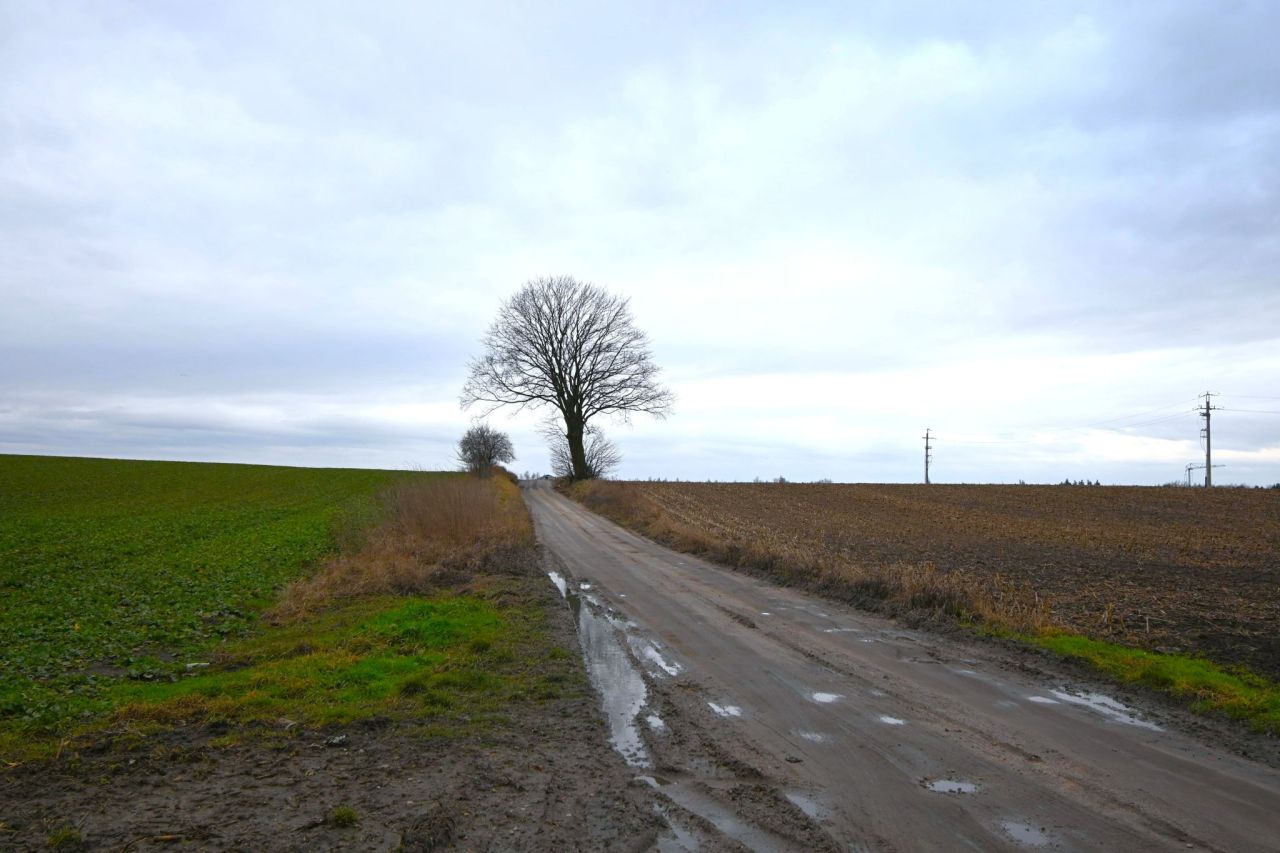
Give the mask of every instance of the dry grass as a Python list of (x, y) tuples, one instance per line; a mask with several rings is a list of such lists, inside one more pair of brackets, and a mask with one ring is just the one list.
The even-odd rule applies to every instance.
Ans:
[(316, 574), (290, 584), (270, 616), (276, 622), (293, 621), (338, 601), (374, 595), (426, 594), (463, 583), (480, 571), (500, 573), (505, 565), (523, 566), (533, 540), (532, 526), (517, 485), (503, 471), (489, 478), (462, 476), (402, 481), (382, 494), (382, 520), (372, 528), (357, 548), (345, 550), (326, 562)]
[(577, 496), (592, 507), (675, 547), (868, 607), (927, 618), (937, 613), (1028, 634), (1053, 627), (1104, 641), (1160, 653), (1200, 656), (1227, 666), (1241, 665), (1272, 679), (1280, 679), (1280, 512), (1280, 491), (1236, 488), (1203, 489), (995, 485), (606, 483), (578, 486)]
[(608, 481), (587, 481), (572, 486), (571, 495), (595, 511), (674, 548), (744, 570), (763, 574), (774, 580), (873, 609), (922, 621), (945, 619), (978, 622), (1008, 630), (1034, 633), (1053, 625), (1049, 602), (1029, 585), (1002, 576), (940, 570), (932, 563), (864, 564), (805, 542), (770, 536), (766, 529), (742, 534), (700, 518), (700, 524), (685, 519), (658, 502), (639, 484)]

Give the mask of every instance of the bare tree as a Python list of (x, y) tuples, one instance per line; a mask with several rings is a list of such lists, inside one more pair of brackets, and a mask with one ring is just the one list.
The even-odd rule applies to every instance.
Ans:
[[(584, 452), (588, 478), (601, 478), (606, 476), (621, 463), (621, 454), (617, 447), (604, 434), (596, 425), (588, 425), (584, 430)], [(550, 453), (552, 472), (556, 477), (571, 477), (573, 473), (572, 457), (567, 438), (558, 419), (553, 417), (544, 423), (540, 433), (547, 439)]]
[(488, 476), (496, 464), (515, 460), (513, 447), (508, 435), (481, 423), (470, 427), (458, 443), (457, 457), (467, 471), (482, 476)]
[(507, 404), (518, 407), (552, 405), (563, 419), (572, 478), (591, 478), (584, 440), (591, 420), (602, 413), (626, 418), (635, 411), (665, 418), (672, 401), (672, 394), (658, 382), (659, 369), (652, 362), (646, 335), (633, 325), (627, 299), (612, 295), (598, 286), (563, 276), (531, 280), (503, 305), (484, 338), (485, 354), (471, 362), (461, 401), (464, 408), (477, 403), (487, 404), (487, 413)]

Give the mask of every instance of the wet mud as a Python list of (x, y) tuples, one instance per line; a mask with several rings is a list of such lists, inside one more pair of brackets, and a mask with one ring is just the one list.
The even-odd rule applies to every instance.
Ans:
[[(317, 730), (295, 725), (286, 733), (248, 731), (243, 744), (218, 746), (226, 726), (184, 726), (122, 746), (118, 731), (81, 751), (68, 751), (55, 762), (0, 768), (0, 850), (45, 851), (59, 832), (73, 831), (79, 842), (66, 839), (59, 849), (304, 851), (353, 850), (651, 850), (672, 825), (656, 812), (661, 800), (649, 786), (634, 782), (635, 772), (612, 747), (593, 692), (583, 689), (571, 697), (512, 706), (508, 717), (479, 734), (430, 736), (415, 725), (380, 720)], [(530, 577), (528, 596), (545, 604), (553, 644), (568, 650), (577, 646), (575, 622), (543, 575)], [(341, 806), (354, 814), (352, 825), (337, 825), (330, 815)]]
[(719, 742), (723, 734), (703, 711), (708, 709), (714, 717), (731, 719), (742, 715), (742, 708), (702, 698), (676, 680), (684, 668), (672, 652), (605, 601), (588, 578), (575, 578), (553, 554), (547, 553), (549, 579), (564, 598), (576, 621), (585, 666), (609, 725), (611, 745), (635, 772), (633, 780), (652, 789), (661, 800), (655, 811), (665, 824), (654, 845), (663, 851), (739, 849), (758, 850), (836, 850), (839, 845), (820, 827), (824, 808), (805, 791), (788, 791), (763, 781), (765, 775), (740, 758), (725, 754)]
[(1055, 667), (1048, 658), (918, 630), (667, 551), (550, 493), (529, 495), (536, 527), (584, 638), (583, 650), (604, 710), (620, 707), (614, 742), (633, 770), (633, 780), (658, 794), (659, 849), (1023, 850), (1192, 849), (1270, 850), (1280, 831), (1280, 781), (1270, 743), (1134, 695), (1108, 692), (1071, 667)]

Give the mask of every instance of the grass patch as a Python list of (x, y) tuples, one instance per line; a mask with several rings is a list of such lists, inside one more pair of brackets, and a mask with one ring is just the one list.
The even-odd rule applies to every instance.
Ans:
[(1192, 701), (1192, 708), (1200, 712), (1216, 710), (1248, 723), (1256, 730), (1280, 735), (1280, 685), (1242, 668), (1224, 669), (1203, 658), (1153, 652), (1126, 647), (1078, 635), (1063, 633), (1045, 633), (1037, 636), (1019, 636), (1022, 641), (1054, 652), (1065, 657), (1079, 659), (1123, 682), (1147, 686)]
[(55, 849), (79, 849), (83, 843), (83, 838), (79, 829), (69, 826), (64, 826), (56, 829), (46, 837), (46, 846)]
[(350, 604), (299, 624), (281, 627), (226, 647), (217, 668), (173, 683), (120, 684), (104, 697), (115, 710), (113, 721), (146, 722), (276, 722), (282, 718), (309, 725), (341, 724), (368, 717), (408, 718), (443, 714), (485, 715), (530, 690), (529, 678), (512, 653), (538, 634), (543, 619), (540, 609), (521, 606), (501, 607), (473, 595), (428, 600), (376, 599)]
[[(31, 612), (0, 611), (0, 629), (16, 625), (19, 642), (0, 651), (0, 755), (28, 760), (53, 757), (106, 736), (126, 746), (170, 725), (217, 723), (234, 727), (218, 737), (230, 744), (257, 733), (286, 740), (295, 726), (340, 725), (367, 718), (408, 719), (445, 736), (458, 735), (498, 720), (513, 701), (558, 699), (574, 690), (573, 665), (547, 655), (546, 616), (536, 584), (540, 579), (528, 516), (517, 486), (508, 478), (219, 466), (122, 463), (101, 468), (91, 460), (29, 460), (0, 457), (0, 473), (22, 472), (36, 495), (25, 502), (4, 491), (10, 505), (28, 508), (25, 525), (6, 517), (9, 549), (43, 541), (31, 532), (41, 511), (77, 519), (76, 557), (33, 564), (11, 586), (25, 590)], [(180, 541), (168, 538), (166, 525), (192, 533), (238, 512), (266, 520)], [(95, 472), (125, 480), (85, 490), (83, 502), (59, 485), (69, 473)], [(51, 631), (61, 615), (36, 605), (61, 593), (79, 610), (69, 630)], [(149, 598), (148, 617), (134, 622), (120, 615), (120, 599), (140, 600), (143, 588), (165, 593)], [(234, 625), (221, 618), (207, 631), (210, 610), (228, 600), (238, 602)], [(98, 545), (125, 529), (129, 560)], [(237, 561), (218, 563), (219, 555), (239, 547)], [(106, 646), (91, 639), (118, 630)]]
[(0, 728), (52, 728), (90, 709), (106, 685), (122, 679), (167, 680), (185, 672), (184, 663), (204, 661), (207, 648), (254, 628), (260, 610), (274, 601), (280, 587), (335, 551), (337, 536), (375, 506), (378, 490), (407, 477), (434, 476), (398, 472), (0, 455), (0, 637)]
[(332, 809), (327, 816), (327, 822), (334, 827), (343, 828), (348, 828), (356, 825), (359, 821), (359, 817), (358, 813), (354, 808), (346, 806), (340, 806)]

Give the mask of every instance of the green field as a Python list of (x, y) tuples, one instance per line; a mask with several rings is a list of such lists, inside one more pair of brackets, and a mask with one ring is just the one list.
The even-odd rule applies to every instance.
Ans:
[(338, 539), (375, 517), (377, 492), (397, 478), (435, 476), (402, 472), (0, 455), (0, 729), (33, 731), (56, 728), (98, 706), (101, 694), (123, 683), (166, 682), (207, 661), (209, 650), (223, 639), (245, 634), (257, 624), (256, 613), (273, 602), (280, 587), (335, 550)]

